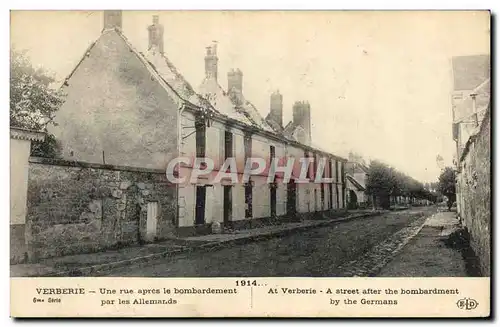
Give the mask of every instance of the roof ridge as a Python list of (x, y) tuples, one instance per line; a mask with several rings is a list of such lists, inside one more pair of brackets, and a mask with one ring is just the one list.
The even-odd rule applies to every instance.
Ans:
[(161, 53), (160, 55), (166, 62), (168, 66), (176, 76), (183, 80), (186, 84), (190, 91), (197, 94), (197, 93), (190, 83), (187, 80), (179, 71), (168, 57), (163, 54), (165, 53)]
[[(167, 81), (163, 77), (157, 69), (155, 65), (149, 61), (147, 57), (141, 52), (136, 49), (124, 34), (122, 31), (115, 29), (115, 32), (123, 39), (127, 46), (128, 46), (147, 68), (151, 68), (154, 72), (155, 77), (161, 81), (161, 85), (165, 88), (163, 83), (167, 86), (169, 90), (173, 92), (180, 100), (190, 104), (196, 107), (200, 107), (187, 99), (186, 99)], [(194, 89), (187, 81), (178, 71), (171, 61), (165, 56), (161, 53), (161, 58), (164, 59), (170, 70), (186, 84), (193, 93), (199, 99), (201, 103), (207, 107), (206, 109), (214, 110), (213, 106), (210, 103), (194, 90)]]
[(68, 81), (74, 74), (78, 68), (87, 57), (88, 57), (89, 53), (93, 48), (99, 39), (102, 35), (102, 33), (97, 39), (92, 42), (91, 43), (86, 49), (80, 59), (74, 67), (62, 82), (58, 89), (60, 89), (67, 85)]

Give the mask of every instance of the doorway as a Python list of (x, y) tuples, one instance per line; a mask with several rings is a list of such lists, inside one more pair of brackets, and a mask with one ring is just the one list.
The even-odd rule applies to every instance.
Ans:
[(357, 202), (358, 202), (356, 193), (352, 190), (349, 190), (349, 199), (348, 206), (349, 204), (349, 209), (356, 209), (358, 205), (357, 206)]
[(332, 183), (330, 183), (328, 184), (329, 190), (329, 209), (333, 209), (333, 190)]
[(287, 185), (287, 214), (295, 214), (296, 212), (296, 184), (295, 182), (292, 178), (289, 183)]
[(152, 241), (156, 238), (157, 234), (157, 230), (158, 210), (158, 203), (156, 202), (149, 202), (147, 205), (147, 212), (146, 233), (146, 237), (148, 241)]
[(317, 189), (314, 189), (313, 195), (314, 199), (313, 198), (314, 204), (314, 209), (315, 213), (317, 211), (319, 211), (318, 206), (317, 191)]
[(201, 225), (205, 224), (205, 213), (206, 191), (206, 187), (204, 186), (197, 186), (196, 189), (196, 198), (195, 219), (195, 224), (197, 225)]
[(246, 185), (245, 183), (245, 202), (246, 206), (245, 213), (245, 218), (252, 218), (253, 213), (252, 202), (253, 201), (252, 194), (252, 182), (250, 179), (249, 181)]
[(277, 187), (275, 180), (270, 186), (270, 201), (271, 211), (270, 213), (272, 218), (274, 218), (276, 217), (276, 213), (277, 195), (276, 189)]
[(228, 227), (230, 224), (232, 212), (232, 189), (231, 185), (224, 185), (223, 188), (223, 219), (224, 227)]
[(320, 184), (321, 189), (320, 193), (321, 191), (321, 206), (320, 210), (322, 211), (325, 210), (325, 184)]
[(340, 207), (339, 191), (338, 185), (335, 186), (336, 190), (336, 201), (337, 207), (335, 208), (339, 209)]

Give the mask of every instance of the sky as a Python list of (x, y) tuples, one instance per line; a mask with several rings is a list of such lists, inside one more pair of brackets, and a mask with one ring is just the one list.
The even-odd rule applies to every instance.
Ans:
[[(451, 133), (451, 97), (452, 83), (451, 56), (490, 54), (489, 13), (468, 11), (377, 12), (359, 11), (288, 12), (156, 11), (124, 11), (123, 16), (123, 32), (135, 47), (141, 51), (147, 51), (147, 26), (151, 24), (153, 15), (159, 15), (164, 29), (165, 54), (196, 90), (204, 77), (204, 49), (214, 40), (218, 41), (219, 83), (227, 88), (227, 72), (232, 68), (239, 68), (243, 73), (243, 92), (265, 118), (269, 110), (269, 98), (272, 91), (279, 90), (284, 99), (284, 124), (291, 120), (293, 102), (306, 99), (311, 105), (312, 135), (313, 145), (345, 157), (352, 151), (360, 154), (367, 160), (378, 159), (423, 182), (436, 181), (441, 169), (435, 160), (439, 154), (447, 165), (451, 165), (455, 148)], [(80, 60), (88, 46), (99, 37), (102, 27), (102, 11), (11, 11), (11, 47), (27, 50), (33, 65), (52, 71), (59, 80), (63, 80)]]

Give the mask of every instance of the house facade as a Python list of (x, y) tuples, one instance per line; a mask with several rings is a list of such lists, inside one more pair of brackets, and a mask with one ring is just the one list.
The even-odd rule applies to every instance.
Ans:
[[(143, 52), (136, 49), (122, 33), (122, 16), (120, 11), (104, 11), (104, 27), (100, 36), (89, 48), (64, 83), (63, 88), (68, 97), (55, 118), (56, 125), (49, 130), (61, 144), (62, 158), (53, 161), (34, 158), (30, 170), (33, 185), (72, 188), (64, 192), (55, 192), (59, 202), (64, 199), (71, 211), (54, 213), (49, 207), (58, 203), (51, 196), (49, 200), (34, 196), (28, 200), (28, 216), (34, 221), (41, 221), (40, 215), (49, 212), (55, 221), (45, 228), (51, 231), (46, 238), (65, 229), (63, 244), (71, 243), (72, 225), (80, 224), (75, 233), (81, 233), (76, 239), (89, 241), (85, 251), (103, 248), (118, 243), (146, 242), (181, 234), (210, 233), (212, 224), (219, 224), (226, 228), (254, 227), (270, 219), (295, 218), (312, 213), (329, 210), (346, 210), (345, 159), (311, 146), (310, 105), (304, 101), (297, 101), (293, 108), (293, 121), (283, 127), (282, 95), (277, 92), (270, 96), (270, 114), (264, 119), (252, 103), (244, 97), (243, 72), (236, 68), (227, 73), (227, 88), (220, 86), (216, 43), (207, 47), (205, 57), (205, 77), (196, 90), (187, 82), (164, 53), (164, 30), (157, 16), (153, 16), (152, 24), (145, 29), (149, 38), (148, 49)], [(293, 157), (298, 162), (303, 158), (315, 158), (306, 174), (307, 183), (299, 180), (299, 174), (295, 169), (289, 182), (283, 182), (284, 175), (277, 173), (270, 178), (267, 170), (242, 181), (246, 158), (263, 158), (268, 168), (272, 158), (283, 160)], [(214, 174), (225, 169), (226, 158), (235, 158), (237, 179), (225, 178), (218, 182), (213, 181)], [(48, 254), (44, 253), (40, 257), (81, 251), (62, 245)], [(212, 172), (198, 173), (205, 168), (204, 157), (213, 161)], [(173, 182), (167, 173), (175, 161), (173, 178), (179, 180), (186, 176), (184, 182)], [(317, 174), (331, 178), (330, 182), (314, 182)], [(326, 163), (324, 167), (317, 167), (321, 160)]]
[(347, 197), (347, 203), (348, 207), (353, 209), (361, 207), (367, 207), (369, 203), (369, 198), (366, 193), (366, 185), (368, 173), (368, 168), (365, 164), (358, 162), (349, 160), (346, 164), (346, 175)]
[(490, 276), (491, 258), (491, 131), (491, 96), (490, 73), (490, 55), (479, 55), (478, 56), (458, 57), (452, 59), (453, 73), (453, 137), (457, 147), (455, 156), (456, 182), (456, 196), (457, 212), (462, 225), (468, 231), (471, 247), (479, 260), (479, 267), (483, 276)]
[(461, 56), (452, 58), (453, 87), (452, 96), (453, 136), (457, 146), (456, 158), (459, 159), (470, 136), (476, 133), (479, 126), (484, 117), (489, 102), (490, 94), (490, 55), (474, 55), (472, 56)]

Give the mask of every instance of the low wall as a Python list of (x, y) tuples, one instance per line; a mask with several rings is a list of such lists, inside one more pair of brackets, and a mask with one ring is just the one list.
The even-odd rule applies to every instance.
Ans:
[(99, 251), (115, 247), (150, 241), (146, 236), (148, 203), (156, 202), (157, 209), (156, 240), (173, 235), (177, 210), (176, 203), (177, 192), (175, 185), (168, 183), (164, 172), (151, 170), (39, 158), (30, 158), (28, 184), (27, 217), (26, 233), (28, 259), (32, 262), (42, 258)]
[(490, 265), (491, 261), (490, 252), (491, 243), (490, 239), (492, 231), (490, 226), (491, 214), (491, 185), (490, 150), (491, 146), (490, 139), (490, 115), (489, 110), (482, 123), (479, 133), (472, 137), (466, 145), (465, 149), (460, 161), (460, 170), (457, 176), (457, 196), (460, 203), (460, 216), (462, 223), (469, 233), (471, 246), (475, 253), (479, 258), (482, 276), (490, 276)]

